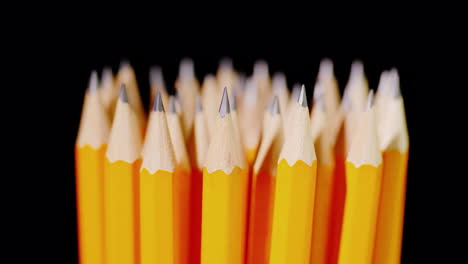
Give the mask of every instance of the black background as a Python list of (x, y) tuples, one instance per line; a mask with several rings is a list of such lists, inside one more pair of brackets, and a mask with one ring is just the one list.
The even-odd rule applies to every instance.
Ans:
[[(46, 89), (31, 87), (31, 97), (48, 98), (40, 103), (40, 111), (45, 111), (42, 118), (37, 118), (34, 110), (28, 121), (36, 133), (32, 140), (38, 147), (52, 153), (51, 157), (44, 157), (44, 153), (39, 153), (39, 168), (47, 172), (33, 177), (29, 186), (33, 194), (26, 199), (25, 207), (26, 219), (34, 219), (33, 224), (28, 224), (27, 243), (32, 248), (46, 248), (37, 251), (37, 259), (47, 259), (49, 263), (77, 263), (77, 245), (74, 168), (74, 145), (78, 128), (83, 97), (91, 70), (101, 71), (104, 66), (111, 66), (115, 73), (121, 60), (126, 58), (135, 69), (144, 103), (148, 104), (148, 68), (156, 64), (162, 66), (166, 84), (170, 90), (176, 77), (180, 60), (185, 57), (193, 58), (197, 76), (201, 82), (206, 74), (215, 73), (220, 59), (225, 56), (232, 58), (235, 69), (251, 75), (254, 62), (259, 58), (268, 61), (271, 74), (279, 70), (286, 74), (289, 86), (297, 82), (304, 83), (310, 96), (321, 58), (327, 57), (333, 60), (341, 93), (347, 80), (351, 64), (354, 59), (362, 59), (371, 90), (376, 89), (381, 72), (395, 66), (399, 71), (402, 91), (405, 102), (410, 141), (410, 150), (402, 259), (402, 263), (422, 263), (423, 259), (432, 259), (441, 254), (440, 245), (447, 241), (434, 239), (446, 231), (437, 226), (436, 218), (453, 208), (433, 198), (441, 195), (443, 183), (439, 182), (442, 172), (436, 162), (435, 148), (441, 143), (434, 143), (433, 137), (438, 134), (435, 129), (440, 126), (434, 119), (439, 120), (440, 112), (433, 112), (434, 107), (442, 105), (434, 100), (440, 93), (441, 85), (435, 80), (439, 74), (441, 50), (425, 45), (430, 39), (414, 40), (390, 30), (378, 35), (370, 29), (362, 34), (348, 33), (331, 36), (312, 31), (280, 30), (285, 35), (277, 34), (277, 27), (246, 33), (232, 31), (228, 34), (212, 34), (201, 27), (187, 33), (144, 32), (139, 35), (132, 34), (67, 36), (47, 43), (47, 50), (41, 50), (41, 59), (30, 62), (30, 67), (41, 68), (40, 74), (33, 81)], [(434, 185), (440, 185), (438, 190)]]

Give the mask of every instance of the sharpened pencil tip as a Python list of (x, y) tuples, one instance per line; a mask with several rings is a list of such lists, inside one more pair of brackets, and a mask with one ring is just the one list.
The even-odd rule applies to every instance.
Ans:
[(202, 112), (203, 110), (202, 103), (202, 99), (200, 93), (197, 97), (196, 104), (196, 112)]
[(373, 107), (374, 103), (374, 91), (372, 90), (370, 90), (368, 95), (367, 102), (367, 110), (371, 109)]
[(158, 91), (156, 94), (156, 95), (153, 106), (153, 111), (158, 112), (165, 112), (162, 100), (161, 93)]
[(169, 107), (168, 112), (170, 113), (174, 113), (178, 112), (176, 110), (176, 104), (175, 97), (171, 95), (169, 98)]
[(225, 117), (226, 115), (230, 113), (230, 107), (228, 95), (227, 91), (227, 87), (225, 87), (223, 93), (220, 106), (219, 108), (219, 112), (221, 116), (221, 117)]
[(280, 114), (280, 109), (278, 96), (274, 96), (273, 101), (269, 110), (270, 110), (270, 114), (272, 115), (276, 114)]
[(300, 88), (301, 88), (300, 84), (294, 84), (293, 87), (291, 95), (291, 101), (298, 101), (300, 92)]
[(298, 99), (298, 103), (303, 107), (307, 108), (308, 106), (307, 102), (307, 98), (306, 94), (305, 87), (306, 86), (302, 85), (299, 98)]
[(96, 92), (98, 89), (98, 76), (96, 71), (94, 69), (91, 74), (88, 86), (89, 92), (90, 94)]
[(230, 90), (232, 91), (231, 98), (231, 104), (230, 104), (232, 112), (233, 111), (237, 111), (237, 93), (235, 89)]
[(121, 86), (120, 96), (119, 97), (122, 102), (127, 103), (128, 103), (128, 97), (126, 89), (125, 84), (122, 83)]

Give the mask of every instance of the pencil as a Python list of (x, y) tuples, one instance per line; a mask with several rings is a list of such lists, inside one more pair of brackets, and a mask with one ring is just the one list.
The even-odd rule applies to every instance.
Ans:
[(191, 135), (193, 126), (195, 105), (196, 103), (196, 97), (198, 93), (199, 88), (199, 84), (196, 78), (193, 62), (190, 58), (186, 58), (181, 61), (179, 69), (179, 75), (175, 85), (178, 93), (181, 105), (182, 111), (182, 127), (185, 140), (188, 140)]
[(376, 124), (373, 103), (373, 92), (371, 91), (368, 97), (368, 102), (366, 111), (362, 113), (361, 118), (356, 136), (353, 140), (346, 162), (346, 181), (347, 187), (343, 221), (342, 233), (339, 257), (339, 264), (356, 263), (372, 263), (372, 255), (374, 244), (377, 216), (381, 183), (382, 159), (378, 144)]
[(105, 109), (108, 116), (109, 120), (112, 120), (115, 112), (115, 108), (116, 104), (119, 94), (119, 87), (115, 84), (112, 69), (109, 67), (105, 67), (102, 72), (102, 76), (101, 81), (99, 92), (101, 101)]
[(176, 165), (176, 160), (168, 128), (161, 95), (157, 92), (149, 119), (148, 124), (148, 129), (142, 153), (143, 160), (140, 172), (140, 196), (141, 250), (141, 264), (154, 263), (174, 263), (176, 253), (174, 249), (175, 245), (174, 228), (174, 172)]
[(175, 97), (170, 95), (169, 102), (169, 110), (166, 114), (170, 137), (173, 145), (176, 162), (176, 166), (174, 172), (173, 186), (174, 206), (174, 246), (175, 258), (174, 263), (179, 263), (184, 264), (189, 262), (189, 246), (190, 241), (189, 230), (189, 224), (191, 219), (190, 210), (190, 198), (191, 172), (190, 165), (178, 114), (176, 112)]
[(211, 138), (214, 134), (214, 130), (217, 113), (217, 107), (218, 107), (217, 103), (218, 99), (221, 94), (218, 89), (218, 83), (213, 75), (210, 74), (205, 76), (202, 87), (202, 103), (205, 110), (203, 112), (205, 116), (206, 126), (207, 126), (209, 138)]
[(345, 89), (349, 91), (349, 98), (353, 109), (359, 112), (364, 111), (366, 106), (366, 100), (369, 89), (367, 79), (365, 75), (363, 63), (358, 60), (352, 62), (351, 70), (348, 82)]
[(246, 216), (247, 178), (243, 168), (234, 138), (233, 126), (230, 111), (229, 101), (226, 88), (225, 87), (216, 122), (215, 135), (211, 140), (203, 170), (202, 226), (202, 234), (201, 263), (205, 264), (244, 263)]
[(137, 82), (134, 70), (129, 63), (124, 61), (121, 65), (116, 77), (117, 81), (116, 84), (120, 86), (121, 84), (125, 84), (128, 100), (130, 106), (133, 110), (135, 112), (142, 136), (146, 127), (146, 117), (142, 101), (140, 96)]
[(104, 263), (104, 216), (103, 212), (104, 206), (104, 159), (110, 127), (107, 114), (104, 107), (101, 102), (98, 90), (98, 79), (97, 74), (94, 70), (91, 75), (88, 88), (85, 95), (84, 104), (77, 138), (75, 147), (76, 169), (77, 174), (76, 178), (78, 214), (80, 263), (85, 264)]
[(382, 111), (380, 119), (382, 120), (381, 128), (379, 133), (380, 137), (380, 148), (383, 153), (382, 189), (380, 199), (373, 263), (382, 264), (400, 263), (403, 230), (407, 167), (409, 147), (409, 141), (405, 115), (403, 99), (399, 87), (399, 80), (397, 70), (391, 70), (390, 75), (393, 79), (392, 90), (389, 98), (382, 98), (387, 102)]
[(279, 104), (280, 109), (282, 109), (281, 114), (282, 120), (285, 120), (287, 111), (286, 111), (288, 103), (289, 103), (289, 93), (287, 85), (287, 82), (285, 74), (281, 72), (278, 72), (273, 75), (272, 86), (273, 94), (277, 96), (278, 96)]
[(253, 175), (251, 193), (251, 199), (248, 240), (247, 263), (252, 264), (256, 264), (269, 263), (269, 259), (273, 210), (275, 183), (277, 168), (276, 168), (278, 159), (283, 143), (283, 132), (279, 101), (276, 95), (273, 102), (267, 111), (264, 119), (265, 123), (262, 133), (262, 141), (260, 145), (258, 154), (253, 167)]
[(105, 168), (105, 207), (106, 261), (110, 264), (139, 262), (139, 215), (138, 211), (139, 203), (139, 172), (141, 161), (140, 157), (141, 145), (141, 132), (139, 129), (138, 119), (130, 104), (125, 85), (122, 84), (119, 98), (109, 138), (109, 143), (106, 155)]
[(304, 86), (302, 86), (300, 97), (298, 102), (291, 111), (294, 111), (289, 124), (289, 134), (285, 135), (285, 141), (278, 162), (276, 185), (273, 215), (272, 234), (269, 263), (272, 264), (294, 263), (298, 264), (309, 263), (310, 255), (312, 232), (312, 226), (315, 194), (317, 162), (311, 136), (309, 114)]
[(154, 66), (150, 68), (150, 98), (151, 100), (149, 105), (152, 106), (154, 105), (154, 100), (152, 100), (156, 98), (156, 93), (159, 91), (161, 95), (163, 104), (164, 105), (168, 106), (169, 104), (169, 99), (163, 74), (162, 69), (160, 66)]
[(192, 263), (200, 263), (201, 237), (202, 192), (202, 187), (203, 167), (205, 163), (206, 154), (208, 149), (209, 143), (208, 133), (205, 120), (204, 110), (202, 104), (202, 99), (200, 95), (198, 95), (197, 100), (195, 118), (194, 124), (195, 148), (196, 163), (194, 168), (192, 169), (191, 210), (192, 219), (190, 228), (191, 230), (190, 257)]
[(261, 131), (261, 122), (258, 121), (261, 119), (261, 111), (263, 107), (262, 101), (259, 95), (260, 91), (256, 84), (255, 79), (250, 79), (246, 81), (246, 86), (244, 96), (243, 103), (240, 114), (240, 122), (242, 135), (243, 145), (245, 149), (246, 157), (249, 167), (252, 165), (255, 159), (260, 139)]
[(334, 264), (338, 262), (338, 258), (341, 239), (342, 223), (344, 211), (344, 206), (346, 194), (346, 168), (345, 170), (347, 152), (346, 131), (345, 116), (350, 108), (348, 100), (344, 94), (339, 108), (334, 119), (332, 119), (333, 124), (332, 133), (335, 133), (335, 143), (333, 148), (334, 156), (334, 162), (335, 166), (333, 174), (332, 194), (330, 218), (329, 229), (328, 249), (327, 258), (330, 263)]
[(311, 249), (310, 263), (324, 264), (328, 262), (329, 229), (332, 194), (333, 174), (334, 170), (333, 141), (333, 134), (329, 131), (331, 128), (330, 124), (326, 124), (326, 109), (325, 102), (326, 98), (324, 95), (322, 84), (317, 83), (314, 90), (314, 105), (312, 111), (311, 121), (312, 127), (312, 139), (314, 143), (317, 155), (317, 172), (316, 193), (314, 209), (313, 229)]

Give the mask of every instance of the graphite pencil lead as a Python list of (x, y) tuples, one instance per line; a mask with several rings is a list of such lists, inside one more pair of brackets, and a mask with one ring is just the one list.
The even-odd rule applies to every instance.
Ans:
[(196, 112), (202, 112), (203, 109), (202, 104), (201, 96), (200, 93), (197, 97), (196, 104)]
[(368, 95), (367, 102), (367, 110), (371, 109), (374, 104), (374, 91), (372, 90), (370, 90)]
[(303, 107), (307, 108), (308, 106), (307, 102), (307, 98), (306, 94), (305, 87), (306, 86), (302, 85), (300, 95), (298, 101), (299, 104)]
[(169, 99), (169, 113), (176, 113), (176, 105), (175, 98), (174, 96), (170, 96)]
[(294, 84), (291, 95), (291, 100), (294, 101), (298, 101), (301, 87), (300, 84)]
[(231, 105), (231, 110), (233, 111), (237, 111), (237, 93), (235, 89), (232, 89), (231, 103), (230, 107)]
[(221, 98), (221, 103), (219, 109), (220, 116), (224, 118), (226, 115), (230, 113), (230, 107), (228, 95), (227, 91), (227, 87), (225, 87), (223, 93), (222, 100)]
[(333, 64), (332, 60), (328, 58), (325, 58), (321, 60), (319, 68), (319, 76), (328, 77), (333, 76)]
[(393, 93), (394, 98), (398, 99), (401, 95), (400, 84), (398, 71), (396, 68), (392, 68), (390, 71), (390, 75), (392, 79)]
[(156, 97), (154, 101), (153, 107), (153, 111), (158, 112), (163, 112), (165, 111), (164, 108), (161, 95), (159, 91), (158, 91), (156, 95)]
[(120, 93), (119, 97), (122, 102), (127, 103), (128, 103), (128, 97), (126, 89), (125, 84), (122, 83), (121, 86)]
[(130, 66), (130, 63), (128, 59), (125, 58), (121, 60), (120, 63), (119, 67), (122, 68)]
[(89, 88), (89, 93), (93, 93), (97, 91), (98, 89), (98, 76), (96, 71), (94, 69), (91, 74), (91, 76), (89, 81), (88, 90)]
[(155, 84), (162, 83), (164, 82), (163, 77), (162, 70), (160, 66), (154, 66), (150, 68), (150, 84)]
[(274, 96), (274, 98), (272, 104), (270, 108), (270, 114), (272, 115), (276, 114), (280, 114), (280, 110), (278, 96)]
[(232, 69), (233, 67), (233, 63), (231, 58), (227, 57), (223, 57), (220, 61), (219, 66), (220, 68), (225, 69)]

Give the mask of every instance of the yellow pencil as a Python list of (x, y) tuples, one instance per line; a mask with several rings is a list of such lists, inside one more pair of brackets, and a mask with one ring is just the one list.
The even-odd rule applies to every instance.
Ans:
[(295, 264), (309, 263), (311, 245), (313, 216), (315, 193), (317, 162), (311, 136), (309, 114), (304, 86), (302, 86), (300, 97), (298, 102), (291, 111), (294, 111), (289, 122), (289, 134), (285, 136), (285, 142), (279, 158), (277, 172), (275, 196), (273, 214), (272, 234), (269, 264), (276, 264), (297, 263)]
[(85, 264), (96, 264), (105, 262), (104, 255), (104, 161), (110, 127), (106, 111), (100, 100), (100, 95), (98, 91), (98, 80), (97, 73), (93, 70), (85, 97), (78, 135), (75, 148), (76, 168), (77, 203), (78, 207), (78, 215), (80, 263)]
[(361, 120), (359, 124), (358, 131), (353, 139), (346, 163), (346, 182), (347, 186), (343, 222), (340, 250), (338, 263), (342, 264), (355, 263), (361, 263), (363, 264), (372, 263), (372, 255), (374, 243), (381, 182), (382, 160), (378, 145), (376, 124), (373, 103), (373, 92), (369, 92), (367, 110), (360, 115)]
[(121, 91), (109, 138), (109, 143), (106, 155), (105, 170), (105, 212), (106, 260), (108, 264), (127, 263), (139, 263), (139, 214), (138, 210), (139, 202), (139, 172), (141, 161), (140, 157), (141, 145), (141, 132), (137, 116), (129, 103), (129, 99), (126, 92), (125, 86), (122, 84)]
[(382, 98), (385, 103), (381, 112), (379, 129), (380, 149), (383, 153), (383, 163), (382, 184), (376, 235), (373, 263), (380, 264), (389, 264), (400, 263), (404, 215), (407, 167), (409, 147), (409, 141), (405, 115), (403, 99), (399, 91), (398, 76), (397, 70), (392, 70), (389, 74), (393, 82), (391, 85), (390, 96), (382, 95), (389, 98)]
[(158, 91), (153, 105), (148, 124), (148, 129), (142, 153), (143, 160), (140, 172), (140, 204), (141, 248), (141, 264), (158, 263), (175, 263), (174, 222), (174, 172), (176, 165), (176, 160), (166, 120), (162, 99)]
[(234, 263), (239, 264), (244, 262), (245, 239), (247, 196), (247, 178), (242, 165), (234, 137), (233, 126), (230, 111), (229, 101), (226, 88), (225, 87), (216, 123), (215, 134), (210, 143), (203, 172), (202, 224), (202, 236), (201, 263), (206, 264), (217, 264)]

